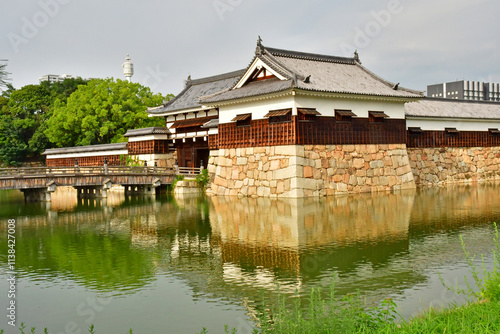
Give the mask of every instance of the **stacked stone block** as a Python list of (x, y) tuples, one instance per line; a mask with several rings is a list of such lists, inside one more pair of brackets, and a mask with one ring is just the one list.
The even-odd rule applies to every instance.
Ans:
[(212, 181), (207, 193), (213, 195), (264, 197), (305, 197), (380, 191), (390, 191), (415, 188), (405, 144), (395, 144), (373, 145), (296, 145), (212, 150), (208, 168)]
[(495, 180), (500, 180), (500, 147), (466, 147), (462, 148), (449, 147), (445, 148), (411, 148), (407, 150), (410, 158), (410, 163), (415, 179), (416, 184), (420, 186), (436, 186), (457, 183), (464, 183), (481, 182)]

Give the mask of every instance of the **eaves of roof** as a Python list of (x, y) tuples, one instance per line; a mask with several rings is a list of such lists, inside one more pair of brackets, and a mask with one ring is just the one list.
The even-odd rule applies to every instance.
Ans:
[(114, 151), (127, 149), (127, 142), (120, 143), (107, 144), (95, 145), (89, 145), (85, 146), (69, 147), (49, 149), (45, 150), (41, 155), (63, 154), (72, 153), (94, 152), (105, 151)]
[(132, 129), (129, 130), (122, 136), (127, 137), (133, 137), (146, 135), (159, 134), (168, 134), (171, 132), (165, 127), (148, 127), (150, 128)]
[[(177, 96), (161, 106), (148, 109), (148, 113), (151, 115), (159, 115), (172, 112), (201, 107), (199, 99), (200, 95), (192, 96), (187, 95), (190, 90), (195, 88), (200, 85), (206, 85), (206, 90), (214, 89), (217, 90), (217, 84), (220, 84), (220, 91), (228, 87), (226, 86), (232, 87), (234, 83), (229, 79), (234, 79), (233, 82), (242, 75), (244, 74), (244, 70), (239, 70), (218, 75), (192, 80), (188, 79), (184, 88)], [(183, 101), (183, 99), (187, 99), (187, 101)], [(175, 105), (179, 103), (179, 107)], [(213, 85), (209, 84), (213, 83)]]

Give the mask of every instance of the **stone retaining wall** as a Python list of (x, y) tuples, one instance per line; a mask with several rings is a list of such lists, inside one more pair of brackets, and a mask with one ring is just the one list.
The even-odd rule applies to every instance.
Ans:
[(471, 147), (461, 148), (449, 147), (447, 148), (408, 148), (408, 153), (410, 160), (410, 164), (414, 175), (415, 181), (418, 186), (432, 186), (457, 183), (462, 183), (479, 182), (493, 180), (500, 180), (500, 147)]
[(175, 151), (170, 153), (162, 154), (147, 154), (129, 155), (133, 160), (141, 162), (141, 163), (146, 162), (148, 166), (154, 166), (156, 161), (158, 167), (174, 167), (177, 155)]
[(409, 163), (405, 144), (382, 144), (380, 145), (296, 145), (212, 150), (208, 170), (211, 176), (211, 182), (207, 194), (216, 195), (247, 196), (254, 197), (304, 197), (366, 192), (387, 191), (416, 188)]
[(174, 194), (177, 195), (194, 194), (198, 194), (198, 196), (201, 192), (201, 188), (198, 185), (198, 184), (196, 180), (182, 180), (176, 182), (174, 190)]

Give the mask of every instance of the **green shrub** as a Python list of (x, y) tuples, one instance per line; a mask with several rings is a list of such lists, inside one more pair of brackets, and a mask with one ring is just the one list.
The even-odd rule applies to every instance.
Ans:
[(177, 175), (173, 182), (172, 183), (171, 188), (174, 189), (175, 189), (175, 186), (178, 181), (183, 181), (184, 179), (184, 175)]
[(210, 180), (210, 177), (207, 169), (203, 169), (201, 173), (200, 174), (196, 176), (196, 182), (197, 182), (199, 187), (203, 189), (201, 190), (205, 190)]

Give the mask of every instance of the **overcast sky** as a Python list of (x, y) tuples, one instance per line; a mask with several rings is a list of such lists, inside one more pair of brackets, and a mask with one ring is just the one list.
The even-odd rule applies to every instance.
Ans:
[(123, 78), (121, 66), (127, 54), (131, 56), (135, 69), (133, 81), (149, 86), (155, 92), (178, 94), (183, 87), (189, 73), (193, 79), (245, 68), (252, 59), (258, 34), (262, 37), (264, 45), (277, 48), (349, 57), (357, 48), (364, 66), (389, 81), (400, 82), (402, 86), (425, 91), (427, 84), (465, 79), (470, 80), (500, 82), (500, 2), (492, 0), (379, 0), (353, 1), (325, 0), (296, 1), (292, 0), (184, 0), (180, 1), (140, 0), (32, 0), (15, 1), (0, 0), (0, 59), (9, 59), (7, 68), (15, 88), (38, 82), (38, 78), (45, 74), (70, 74), (76, 76), (102, 78), (110, 77)]

